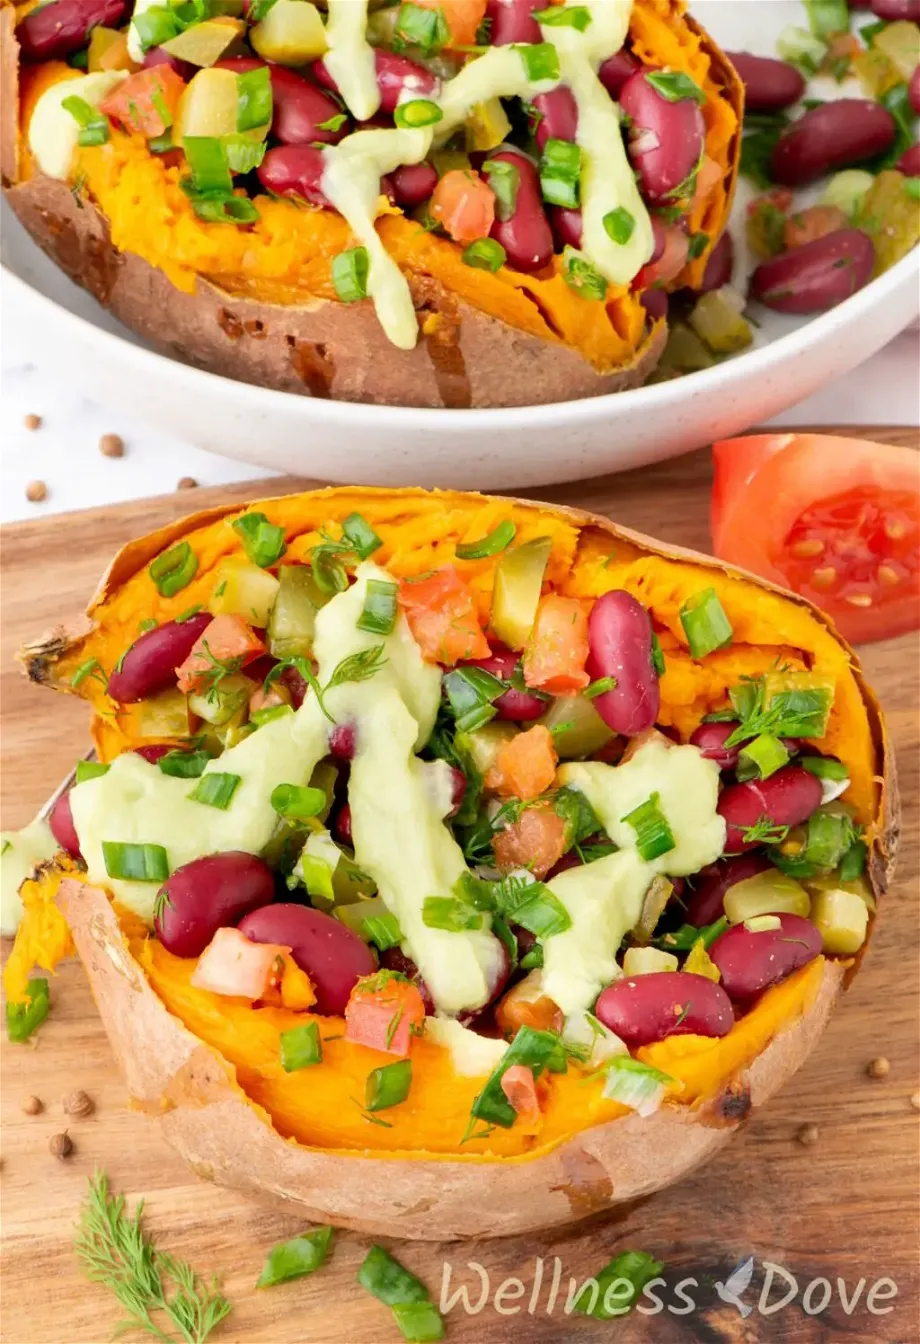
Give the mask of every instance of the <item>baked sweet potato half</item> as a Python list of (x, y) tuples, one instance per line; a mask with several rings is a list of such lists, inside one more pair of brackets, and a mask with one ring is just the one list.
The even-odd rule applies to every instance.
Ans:
[(344, 1226), (419, 1238), (501, 1235), (563, 1223), (668, 1185), (715, 1149), (800, 1066), (823, 1028), (837, 991), (860, 962), (888, 878), (896, 840), (896, 787), (880, 711), (852, 652), (808, 602), (694, 552), (677, 550), (578, 510), (464, 493), (333, 488), (200, 513), (128, 545), (112, 561), (80, 632), (58, 630), (21, 652), (32, 680), (88, 699), (99, 762), (85, 763), (50, 820), (62, 852), (21, 888), (25, 912), (5, 976), (9, 1000), (23, 1001), (32, 964), (50, 968), (76, 944), (135, 1106), (159, 1118), (166, 1136), (203, 1176)]
[(707, 260), (727, 221), (739, 158), (743, 87), (728, 61), (677, 0), (595, 0), (579, 5), (520, 0), (422, 0), (380, 9), (361, 0), (326, 0), (323, 16), (306, 0), (265, 0), (236, 15), (233, 0), (183, 7), (161, 0), (53, 0), (2, 9), (2, 169), (9, 202), (34, 238), (65, 270), (130, 327), (172, 355), (230, 378), (306, 395), (399, 405), (465, 407), (525, 405), (583, 398), (641, 384), (656, 367), (666, 335), (667, 289), (703, 286)]

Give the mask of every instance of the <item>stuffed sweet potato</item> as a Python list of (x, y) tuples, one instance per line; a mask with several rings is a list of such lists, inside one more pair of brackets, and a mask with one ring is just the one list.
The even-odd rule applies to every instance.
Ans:
[(88, 699), (99, 762), (84, 763), (50, 820), (62, 852), (21, 889), (26, 912), (5, 974), (9, 1001), (24, 1001), (32, 964), (50, 968), (76, 944), (135, 1105), (160, 1117), (166, 1135), (202, 1176), (301, 1208), (306, 1216), (411, 1237), (490, 1236), (560, 1223), (663, 1187), (718, 1147), (803, 1061), (865, 945), (895, 848), (896, 792), (880, 712), (852, 654), (814, 607), (757, 579), (572, 510), (470, 494), (335, 488), (198, 514), (129, 545), (112, 562), (80, 633), (58, 631), (22, 652), (31, 679)]
[(702, 285), (707, 260), (727, 221), (737, 168), (742, 87), (728, 62), (677, 0), (605, 0), (541, 7), (536, 0), (428, 0), (368, 10), (366, 0), (328, 0), (324, 17), (306, 0), (264, 0), (195, 5), (119, 0), (56, 0), (3, 9), (3, 175), (11, 205), (41, 246), (118, 317), (163, 349), (203, 368), (257, 384), (317, 396), (405, 405), (458, 407), (532, 404), (590, 396), (640, 384), (654, 369), (665, 339), (666, 289)]

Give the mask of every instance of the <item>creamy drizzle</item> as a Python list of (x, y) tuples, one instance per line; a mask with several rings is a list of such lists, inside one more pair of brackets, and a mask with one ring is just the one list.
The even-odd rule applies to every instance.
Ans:
[(376, 114), (381, 102), (376, 79), (374, 50), (366, 40), (368, 0), (327, 0), (328, 16), (326, 24), (326, 33), (329, 49), (322, 60), (334, 80), (345, 103), (357, 120), (366, 121)]

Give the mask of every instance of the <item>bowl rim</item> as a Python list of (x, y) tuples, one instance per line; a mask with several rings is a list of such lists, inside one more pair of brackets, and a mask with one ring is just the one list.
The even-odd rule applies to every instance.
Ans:
[(614, 403), (619, 411), (640, 414), (654, 405), (656, 411), (678, 409), (688, 395), (727, 391), (750, 378), (766, 375), (876, 307), (912, 281), (915, 288), (920, 280), (920, 247), (916, 247), (892, 267), (842, 303), (764, 345), (703, 370), (664, 382), (586, 398), (525, 406), (459, 409), (395, 406), (305, 396), (247, 383), (200, 369), (110, 332), (52, 299), (1, 262), (0, 279), (26, 302), (35, 304), (74, 327), (77, 333), (115, 352), (114, 358), (132, 363), (142, 375), (149, 366), (169, 365), (171, 375), (187, 381), (191, 391), (223, 385), (232, 387), (240, 409), (288, 415), (297, 404), (315, 416), (319, 407), (324, 421), (346, 427), (370, 415), (388, 431), (469, 428), (473, 417), (479, 430), (536, 427), (564, 427), (571, 430), (611, 414)]

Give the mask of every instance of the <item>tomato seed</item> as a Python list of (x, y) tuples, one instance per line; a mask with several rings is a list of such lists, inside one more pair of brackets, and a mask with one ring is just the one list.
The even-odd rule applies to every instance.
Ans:
[(894, 520), (887, 520), (883, 525), (883, 529), (887, 538), (894, 541), (902, 539), (906, 534), (906, 527), (903, 522)]
[(792, 547), (792, 553), (798, 558), (806, 559), (816, 557), (824, 552), (824, 543), (817, 539), (808, 539), (795, 543)]
[(821, 568), (815, 569), (812, 574), (812, 582), (814, 586), (820, 589), (831, 587), (837, 578), (836, 570), (831, 566)]
[(880, 582), (888, 586), (896, 586), (900, 581), (900, 577), (895, 569), (888, 565), (880, 565), (878, 571), (878, 578)]
[(850, 605), (861, 608), (869, 608), (872, 604), (872, 597), (868, 594), (864, 593), (846, 594), (845, 599)]

